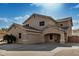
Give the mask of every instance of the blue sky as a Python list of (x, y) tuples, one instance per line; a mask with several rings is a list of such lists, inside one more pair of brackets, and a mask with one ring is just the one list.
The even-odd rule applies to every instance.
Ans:
[(79, 4), (77, 3), (12, 3), (14, 4), (10, 3), (3, 3), (1, 4), (0, 2), (0, 28), (6, 28), (10, 27), (11, 24), (14, 23), (22, 24), (31, 14), (36, 13), (50, 16), (56, 20), (63, 18), (70, 17), (72, 17), (73, 21), (73, 29), (78, 29), (79, 27)]

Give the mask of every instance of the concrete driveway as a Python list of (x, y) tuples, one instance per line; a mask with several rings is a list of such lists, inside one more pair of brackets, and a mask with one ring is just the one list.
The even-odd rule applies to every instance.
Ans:
[(8, 44), (0, 45), (0, 49), (2, 50), (11, 51), (50, 51), (56, 48), (57, 47), (71, 47), (71, 45), (70, 44), (66, 44), (54, 43), (46, 43), (44, 44), (29, 44), (31, 45), (23, 44)]
[(79, 44), (72, 44), (68, 43), (66, 44), (54, 43), (48, 43), (46, 44), (34, 44), (30, 45), (24, 44), (1, 44), (0, 47), (0, 56), (73, 56), (71, 55), (75, 56), (78, 56), (79, 54)]
[(55, 48), (60, 47), (70, 47), (72, 46), (67, 44), (53, 43), (46, 43), (42, 44), (29, 44), (31, 45), (23, 44), (1, 44), (0, 47), (0, 56), (53, 56), (56, 51), (52, 52)]
[[(75, 43), (68, 43), (64, 44), (56, 43), (45, 43), (43, 44), (29, 44), (31, 45), (23, 44), (0, 44), (0, 56), (73, 56), (71, 55), (76, 56), (74, 55), (78, 56), (79, 54), (79, 44)], [(74, 48), (78, 47), (78, 49), (76, 49)]]

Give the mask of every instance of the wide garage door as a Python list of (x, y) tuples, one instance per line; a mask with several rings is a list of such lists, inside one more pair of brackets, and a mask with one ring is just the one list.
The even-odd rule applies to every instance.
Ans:
[(36, 34), (32, 33), (34, 34), (26, 34), (24, 39), (23, 40), (24, 43), (41, 43), (42, 41), (42, 36), (40, 34)]

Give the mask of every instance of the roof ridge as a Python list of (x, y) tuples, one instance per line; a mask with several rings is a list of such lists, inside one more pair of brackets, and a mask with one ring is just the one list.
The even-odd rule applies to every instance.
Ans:
[(31, 17), (35, 15), (46, 17), (55, 22), (67, 21), (68, 20), (64, 20), (67, 19), (71, 20), (72, 18), (72, 17), (60, 18), (62, 19), (55, 20), (50, 16), (42, 15), (44, 14), (33, 13), (28, 19), (23, 22), (23, 24), (29, 20), (30, 18)]
[(30, 26), (27, 26), (23, 25), (24, 28), (29, 29), (27, 28), (31, 29), (41, 31), (41, 30), (35, 28)]
[(35, 13), (33, 13), (28, 19), (23, 22), (23, 24), (29, 20), (32, 16), (36, 15), (46, 17), (55, 22), (57, 21), (52, 18), (53, 17), (48, 16)]
[(65, 21), (72, 20), (72, 17), (68, 17), (64, 18), (56, 20), (56, 22), (60, 22)]
[(51, 19), (55, 21), (56, 22), (56, 20), (55, 20), (50, 16), (48, 16), (41, 14), (34, 13), (34, 15), (37, 15), (46, 17)]
[(58, 20), (65, 19), (71, 18), (72, 20), (72, 17), (71, 17), (65, 17), (67, 18), (62, 18)]

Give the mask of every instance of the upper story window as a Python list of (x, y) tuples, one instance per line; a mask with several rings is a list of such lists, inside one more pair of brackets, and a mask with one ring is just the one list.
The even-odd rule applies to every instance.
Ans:
[(21, 39), (21, 33), (19, 33), (19, 39)]
[(32, 16), (35, 18), (36, 15)]
[(26, 24), (26, 26), (29, 26), (29, 24)]
[(63, 26), (63, 24), (60, 24), (60, 26)]
[(39, 21), (39, 26), (44, 26), (45, 24), (44, 20), (43, 22), (42, 20), (40, 23)]

